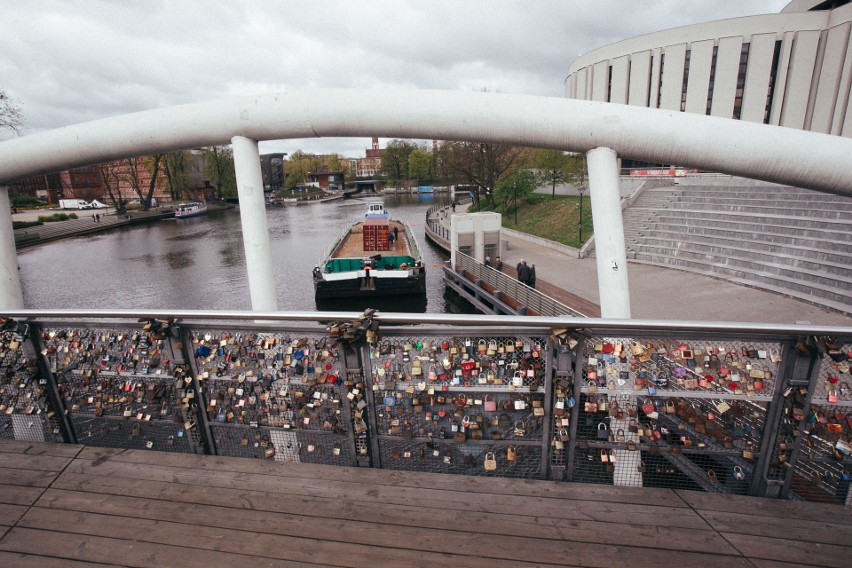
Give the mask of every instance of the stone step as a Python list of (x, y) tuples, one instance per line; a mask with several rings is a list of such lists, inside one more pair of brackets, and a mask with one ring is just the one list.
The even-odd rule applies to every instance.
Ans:
[(692, 193), (673, 197), (675, 203), (711, 203), (748, 205), (775, 208), (782, 204), (789, 204), (798, 208), (807, 208), (820, 209), (835, 208), (848, 211), (852, 209), (852, 199), (846, 199), (838, 197), (834, 199), (814, 199), (809, 196), (804, 196), (800, 199), (780, 199), (774, 196), (756, 197), (754, 195), (736, 196), (705, 194), (696, 195)]
[(726, 248), (704, 246), (698, 249), (693, 243), (683, 243), (685, 246), (675, 247), (650, 243), (638, 243), (633, 249), (638, 257), (644, 254), (661, 255), (706, 262), (749, 271), (756, 271), (785, 276), (791, 279), (820, 284), (828, 287), (846, 290), (852, 299), (852, 267), (825, 263), (821, 264), (799, 259), (793, 259), (767, 254), (759, 254), (750, 251), (746, 254)]
[(852, 221), (852, 209), (846, 210), (828, 207), (824, 209), (798, 206), (794, 204), (781, 204), (774, 207), (720, 203), (716, 202), (698, 203), (691, 201), (679, 201), (670, 204), (667, 208), (676, 211), (712, 211), (718, 213), (739, 213), (778, 216), (788, 216), (819, 219), (835, 219)]
[(667, 224), (675, 226), (728, 226), (760, 232), (770, 227), (773, 232), (794, 234), (803, 236), (808, 235), (810, 230), (814, 235), (825, 234), (837, 235), (831, 240), (847, 241), (852, 242), (852, 220), (834, 219), (818, 219), (790, 216), (749, 214), (730, 212), (720, 212), (692, 210), (680, 210), (676, 211), (657, 211), (653, 218), (655, 224)]
[[(694, 242), (698, 246), (711, 246), (724, 247), (734, 250), (743, 250), (754, 251), (758, 253), (768, 253), (831, 263), (836, 263), (846, 266), (852, 266), (852, 243), (832, 242), (833, 247), (829, 248), (825, 241), (801, 240), (796, 242), (776, 243), (755, 239), (753, 233), (729, 234), (720, 232), (715, 234), (705, 231), (698, 232), (694, 231), (656, 229), (647, 229), (641, 232), (630, 232), (631, 239), (648, 243), (650, 239), (657, 239), (663, 242), (676, 243), (686, 241)], [(627, 242), (627, 231), (624, 238)]]
[(705, 260), (699, 260), (658, 254), (636, 253), (636, 260), (648, 261), (661, 266), (686, 267), (705, 275), (713, 274), (723, 276), (728, 280), (737, 279), (737, 282), (760, 288), (774, 287), (785, 290), (787, 294), (816, 303), (822, 303), (817, 299), (830, 301), (836, 305), (846, 306), (843, 311), (852, 311), (852, 300), (848, 283), (844, 283), (844, 288), (840, 289), (815, 282), (808, 282), (758, 270), (754, 265), (751, 270)]

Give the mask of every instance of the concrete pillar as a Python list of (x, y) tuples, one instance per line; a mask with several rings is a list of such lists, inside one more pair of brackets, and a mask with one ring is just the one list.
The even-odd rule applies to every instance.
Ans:
[(0, 238), (3, 242), (0, 246), (0, 308), (13, 309), (24, 309), (24, 303), (17, 260), (17, 255), (14, 238), (11, 209), (8, 194), (9, 186), (0, 186)]
[(277, 311), (278, 307), (266, 213), (261, 168), (257, 141), (237, 135), (232, 140), (235, 169), (248, 280), (253, 311)]
[(599, 147), (588, 152), (587, 157), (590, 197), (592, 203), (598, 283), (602, 318), (619, 319), (631, 319), (625, 241), (620, 196), (618, 157), (613, 148)]

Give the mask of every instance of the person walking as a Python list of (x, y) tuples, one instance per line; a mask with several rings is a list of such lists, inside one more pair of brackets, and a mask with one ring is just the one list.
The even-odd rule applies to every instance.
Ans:
[(535, 266), (536, 265), (532, 264), (529, 269), (528, 280), (527, 284), (532, 288), (535, 288), (536, 280), (536, 275)]
[(494, 268), (502, 273), (503, 263), (500, 257), (498, 257), (500, 256), (496, 257), (496, 262)]
[(492, 267), (492, 263), (490, 259), (490, 256), (486, 256), (485, 258), (484, 265), (487, 267)]

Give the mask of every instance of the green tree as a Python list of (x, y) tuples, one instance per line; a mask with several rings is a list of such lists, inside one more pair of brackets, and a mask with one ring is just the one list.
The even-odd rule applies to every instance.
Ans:
[(413, 179), (424, 180), (433, 180), (435, 177), (435, 159), (433, 154), (421, 148), (416, 148), (409, 154), (408, 161), (408, 176)]
[(23, 127), (23, 116), (19, 102), (15, 99), (9, 96), (4, 89), (0, 86), (0, 130), (6, 129), (11, 130), (17, 134), (20, 134)]
[(517, 226), (518, 221), (517, 217), (518, 201), (524, 199), (533, 193), (538, 184), (537, 176), (528, 168), (523, 168), (497, 182), (495, 193), (495, 200), (503, 203), (504, 215), (508, 215), (510, 203), (514, 210), (514, 221)]
[(290, 189), (303, 185), (308, 181), (308, 174), (319, 169), (321, 162), (319, 157), (315, 155), (306, 153), (301, 150), (298, 150), (289, 155), (289, 159), (285, 161), (286, 183), (286, 187)]
[(555, 199), (555, 187), (557, 183), (562, 183), (568, 179), (573, 170), (573, 164), (571, 158), (561, 151), (557, 150), (540, 150), (536, 152), (535, 164), (538, 170), (538, 178), (542, 184), (547, 183), (552, 184), (552, 199)]
[(400, 140), (396, 139), (389, 142), (386, 147), (381, 159), (381, 170), (388, 180), (393, 183), (408, 178), (409, 166), (409, 156), (417, 147), (414, 143), (409, 140)]
[(567, 175), (566, 180), (575, 185), (585, 187), (588, 176), (587, 163), (586, 158), (584, 154), (570, 154), (566, 156), (568, 163)]
[(236, 180), (233, 153), (231, 146), (213, 146), (215, 147), (205, 149), (205, 159), (204, 174), (216, 188), (216, 195), (218, 199), (222, 199), (227, 196), (235, 196), (237, 192), (236, 189)]

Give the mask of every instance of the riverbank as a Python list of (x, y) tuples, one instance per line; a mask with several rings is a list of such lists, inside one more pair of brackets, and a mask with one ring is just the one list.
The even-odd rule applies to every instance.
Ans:
[[(174, 217), (174, 209), (170, 207), (164, 207), (147, 211), (130, 211), (123, 215), (117, 216), (113, 208), (93, 210), (63, 211), (68, 213), (75, 212), (79, 218), (63, 221), (51, 222), (40, 225), (14, 230), (15, 248), (20, 249), (70, 237), (81, 236), (105, 231), (120, 227), (152, 222)], [(37, 221), (39, 216), (49, 215), (57, 210), (33, 210), (13, 213), (13, 221), (25, 221), (30, 222)], [(225, 209), (231, 207), (227, 205), (208, 204), (208, 211)]]

